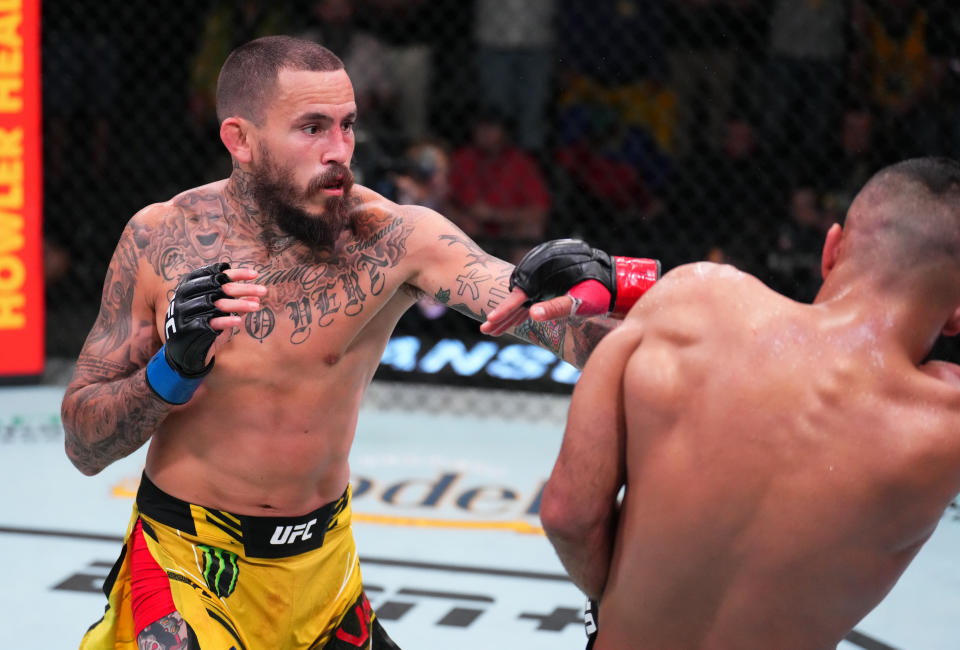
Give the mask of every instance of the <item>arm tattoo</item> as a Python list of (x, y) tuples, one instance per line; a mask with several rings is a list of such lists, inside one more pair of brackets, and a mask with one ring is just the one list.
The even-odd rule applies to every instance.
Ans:
[(589, 356), (600, 340), (616, 327), (617, 321), (605, 318), (592, 318), (585, 320), (549, 321), (541, 322), (528, 319), (515, 328), (514, 335), (546, 349), (578, 368), (583, 368)]
[[(464, 267), (464, 272), (457, 276), (456, 296), (463, 298), (464, 302), (451, 303), (452, 288), (441, 288), (434, 296), (437, 301), (476, 320), (484, 321), (488, 310), (493, 310), (510, 295), (509, 279), (514, 267), (484, 252), (478, 245), (468, 238), (455, 235), (441, 235), (439, 239), (449, 247), (461, 247), (465, 249), (468, 260)], [(600, 340), (616, 326), (616, 322), (609, 319), (596, 318), (587, 320), (538, 322), (528, 319), (514, 329), (513, 335), (520, 339), (542, 347), (579, 368), (583, 367), (589, 355)], [(465, 301), (482, 302), (481, 293), (486, 290), (485, 307), (481, 307), (478, 314)]]
[(191, 641), (192, 634), (188, 625), (184, 620), (179, 612), (174, 612), (150, 624), (141, 631), (137, 638), (137, 646), (139, 650), (197, 650), (197, 646)]
[[(78, 469), (89, 474), (96, 473), (117, 459), (127, 456), (141, 447), (150, 437), (172, 408), (155, 395), (146, 384), (145, 370), (141, 369), (125, 379), (92, 383), (76, 389), (68, 389), (62, 405), (62, 416), (67, 454)], [(116, 367), (106, 360), (82, 356), (78, 362), (78, 373), (82, 372), (87, 379), (98, 376), (104, 377)]]
[(460, 246), (466, 249), (466, 254), (470, 261), (465, 265), (468, 267), (478, 265), (486, 268), (490, 263), (500, 261), (493, 256), (486, 253), (474, 242), (464, 237), (453, 235), (441, 235), (440, 240), (446, 243), (448, 247)]
[(92, 474), (141, 447), (158, 427), (171, 408), (154, 394), (146, 384), (144, 367), (148, 358), (160, 347), (159, 337), (152, 323), (141, 316), (140, 321), (133, 318), (134, 287), (137, 279), (142, 237), (138, 236), (136, 226), (125, 228), (106, 275), (100, 311), (76, 364), (73, 379), (64, 396), (61, 409), (67, 455), (82, 473)]
[(131, 331), (129, 319), (133, 297), (133, 288), (137, 270), (137, 261), (132, 229), (127, 228), (121, 238), (105, 278), (100, 311), (87, 340), (87, 345), (96, 345), (105, 355), (114, 352), (129, 342)]
[(579, 368), (583, 368), (589, 356), (600, 340), (618, 326), (618, 321), (607, 318), (591, 318), (580, 322), (568, 323), (567, 327), (571, 332), (572, 348), (568, 361)]
[(539, 322), (528, 319), (516, 327), (514, 331), (515, 336), (527, 340), (548, 350), (558, 356), (562, 356), (565, 333), (565, 327), (563, 323), (558, 321), (551, 321)]

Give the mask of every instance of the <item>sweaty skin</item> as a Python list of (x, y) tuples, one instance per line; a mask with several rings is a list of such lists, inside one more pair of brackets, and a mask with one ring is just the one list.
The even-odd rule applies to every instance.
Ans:
[[(362, 397), (398, 319), (424, 293), (481, 322), (510, 295), (507, 282), (513, 266), (488, 255), (444, 217), (427, 208), (398, 205), (363, 187), (354, 186), (346, 201), (356, 227), (345, 230), (329, 249), (312, 249), (266, 223), (252, 198), (250, 160), (267, 144), (274, 159), (285, 165), (300, 188), (331, 164), (350, 165), (356, 105), (346, 72), (282, 71), (265, 123), (256, 130), (241, 119), (226, 119), (221, 134), (235, 161), (231, 178), (186, 191), (168, 201), (146, 207), (132, 218), (121, 236), (105, 280), (101, 310), (82, 351), (62, 406), (67, 455), (82, 472), (91, 475), (150, 441), (145, 471), (164, 492), (186, 501), (239, 514), (278, 516), (301, 515), (339, 498), (349, 481), (348, 458)], [(223, 286), (229, 297), (216, 303), (228, 315), (214, 319), (211, 326), (221, 331), (215, 346), (215, 367), (188, 404), (174, 408), (154, 395), (144, 381), (144, 365), (163, 343), (163, 317), (179, 277), (212, 261), (229, 262), (231, 282)], [(588, 321), (571, 328), (564, 323), (526, 321), (511, 330), (516, 337), (541, 345), (579, 366), (609, 326)], [(319, 215), (328, 197), (342, 194), (334, 187), (304, 198), (302, 207)]]
[[(667, 274), (633, 309), (619, 329), (603, 340), (591, 357), (575, 391), (563, 448), (543, 497), (543, 525), (574, 580), (590, 597), (601, 598), (596, 649), (653, 648), (669, 650), (832, 649), (888, 592), (934, 528), (960, 486), (960, 440), (955, 427), (960, 413), (960, 368), (940, 361), (921, 365), (922, 354), (910, 355), (911, 321), (867, 292), (840, 292), (813, 306), (792, 302), (732, 268), (703, 263), (681, 267)], [(627, 490), (619, 507), (616, 496), (624, 484)]]

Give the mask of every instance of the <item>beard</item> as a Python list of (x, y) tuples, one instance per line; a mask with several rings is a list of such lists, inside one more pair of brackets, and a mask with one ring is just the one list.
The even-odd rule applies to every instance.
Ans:
[[(312, 179), (302, 193), (296, 187), (291, 170), (275, 164), (268, 150), (263, 149), (261, 163), (251, 170), (251, 193), (266, 222), (312, 249), (331, 249), (344, 231), (355, 232), (355, 219), (349, 209), (350, 191), (353, 185), (353, 176), (349, 168), (339, 163), (333, 163), (319, 176)], [(325, 188), (340, 182), (342, 189), (342, 195), (328, 197), (320, 214), (309, 212), (302, 207), (304, 201), (317, 195)]]

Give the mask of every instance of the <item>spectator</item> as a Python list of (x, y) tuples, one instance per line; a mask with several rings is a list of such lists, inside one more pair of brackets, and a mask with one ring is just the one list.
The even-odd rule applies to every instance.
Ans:
[(762, 13), (759, 0), (669, 0), (668, 12), (669, 36), (668, 58), (669, 84), (676, 97), (677, 126), (670, 148), (680, 158), (703, 146), (716, 146), (723, 138), (725, 117), (733, 109), (738, 95), (742, 101), (751, 85), (751, 59), (758, 58), (760, 46), (756, 37), (762, 30)]
[[(568, 109), (566, 113), (567, 123), (563, 131), (565, 140), (554, 153), (557, 166), (562, 173), (560, 186), (567, 192), (561, 203), (569, 222), (584, 222), (584, 209), (591, 215), (589, 239), (598, 246), (622, 255), (625, 240), (635, 239), (657, 248), (662, 259), (668, 262), (676, 237), (660, 238), (655, 231), (661, 224), (658, 219), (662, 204), (644, 172), (652, 160), (664, 158), (649, 135), (644, 129), (629, 126), (620, 119), (613, 108), (600, 104), (584, 106), (578, 115)], [(580, 231), (562, 234), (586, 237), (587, 233)], [(580, 123), (575, 130), (572, 126), (574, 114), (579, 118)]]
[[(606, 119), (605, 112), (612, 110), (615, 118), (634, 130), (643, 130), (652, 138), (658, 150), (669, 151), (674, 136), (676, 123), (676, 97), (665, 85), (667, 75), (665, 29), (666, 25), (666, 0), (626, 1), (604, 0), (566, 0), (559, 5), (559, 50), (561, 91), (558, 100), (558, 139), (561, 144), (568, 144), (579, 137), (582, 120)], [(659, 179), (647, 178), (648, 182), (656, 184)], [(656, 175), (661, 170), (645, 170)], [(596, 110), (600, 116), (589, 115)]]
[(434, 76), (433, 51), (437, 25), (446, 23), (440, 17), (443, 8), (437, 0), (358, 0), (357, 5), (358, 21), (377, 38), (385, 52), (383, 62), (387, 75), (394, 84), (394, 103), (391, 108), (396, 112), (398, 135), (403, 144), (415, 141), (428, 135), (430, 85)]
[(194, 139), (199, 155), (207, 161), (202, 167), (210, 178), (218, 178), (230, 172), (230, 161), (223, 156), (219, 140), (219, 122), (216, 117), (215, 102), (217, 80), (221, 66), (230, 52), (239, 45), (257, 37), (285, 33), (288, 27), (287, 10), (280, 5), (262, 0), (215, 0), (203, 20), (202, 31), (197, 50), (190, 64), (188, 107), (196, 133)]
[(450, 159), (447, 146), (442, 142), (425, 139), (409, 146), (399, 167), (390, 174), (390, 185), (393, 190), (388, 193), (388, 197), (400, 204), (409, 204), (425, 206), (442, 213), (447, 213), (450, 196)]
[(792, 166), (809, 164), (810, 158), (828, 142), (841, 110), (841, 90), (844, 86), (848, 48), (849, 0), (776, 0), (770, 23), (769, 38), (769, 56), (766, 66), (765, 110), (764, 137), (779, 154), (788, 158)]
[(858, 38), (858, 47), (853, 57), (853, 73), (864, 95), (870, 99), (878, 110), (882, 130), (886, 136), (885, 149), (891, 157), (925, 154), (940, 149), (937, 98), (945, 77), (945, 60), (934, 56), (930, 46), (934, 31), (927, 7), (912, 0), (857, 0), (854, 17)]
[(552, 86), (555, 0), (476, 0), (474, 4), (474, 34), (477, 46), (477, 70), (482, 96), (506, 114), (516, 118), (518, 144), (531, 151), (539, 151), (545, 142), (546, 108)]
[(669, 176), (672, 162), (667, 154), (676, 130), (676, 98), (666, 85), (666, 0), (616, 2), (612, 0), (568, 0), (558, 4), (561, 91), (557, 101), (557, 128), (554, 158), (558, 166), (558, 185), (565, 198), (557, 204), (570, 228), (559, 235), (587, 236), (576, 227), (587, 210), (593, 216), (589, 238), (600, 246), (621, 254), (627, 232), (644, 238), (660, 225), (654, 219), (661, 208), (657, 196)]
[(722, 259), (752, 273), (763, 274), (767, 245), (773, 240), (779, 208), (783, 203), (783, 184), (776, 165), (766, 148), (759, 142), (755, 121), (745, 114), (731, 113), (725, 123), (725, 135), (722, 145), (692, 153), (677, 165), (679, 175), (673, 195), (675, 203), (670, 207), (675, 219), (675, 231), (689, 233), (692, 259), (703, 259), (710, 253), (716, 259)]
[(931, 35), (929, 39), (931, 55), (935, 57), (943, 71), (944, 78), (938, 93), (937, 112), (937, 119), (940, 124), (938, 142), (942, 146), (936, 151), (955, 158), (960, 158), (960, 15), (953, 0), (939, 0), (930, 2)]
[(358, 182), (374, 185), (380, 172), (381, 160), (405, 143), (396, 139), (401, 127), (392, 108), (398, 89), (387, 68), (388, 50), (384, 42), (357, 23), (354, 0), (311, 0), (312, 23), (299, 37), (322, 44), (341, 58), (353, 84), (359, 118), (355, 128), (357, 144), (357, 157), (352, 169)]
[[(445, 214), (449, 213), (450, 191), (450, 159), (447, 144), (436, 140), (424, 139), (409, 146), (399, 164), (387, 176), (387, 180), (380, 189), (383, 195), (401, 205), (421, 205)], [(397, 331), (423, 332), (425, 321), (435, 321), (446, 313), (447, 307), (430, 296), (424, 295), (417, 300), (417, 309), (406, 312), (398, 324)]]
[(833, 164), (818, 180), (828, 188), (824, 198), (825, 208), (833, 215), (835, 221), (840, 222), (850, 205), (854, 196), (870, 177), (885, 164), (884, 157), (877, 146), (876, 119), (869, 107), (851, 103), (844, 111), (841, 135), (837, 154), (828, 156)]
[(471, 141), (455, 151), (451, 166), (451, 219), (467, 233), (492, 252), (515, 264), (529, 248), (543, 239), (547, 218), (551, 205), (551, 196), (536, 160), (513, 142), (510, 126), (505, 116), (495, 108), (485, 107), (475, 113)]
[(821, 249), (824, 238), (831, 225), (837, 222), (832, 214), (824, 209), (817, 188), (811, 183), (799, 183), (791, 192), (788, 209), (789, 217), (779, 227), (775, 243), (768, 254), (767, 263), (772, 288), (798, 301), (812, 302), (821, 284), (820, 272)]

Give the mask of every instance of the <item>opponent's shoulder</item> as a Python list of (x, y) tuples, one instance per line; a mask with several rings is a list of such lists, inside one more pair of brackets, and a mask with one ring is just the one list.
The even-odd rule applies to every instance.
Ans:
[(960, 365), (934, 359), (918, 367), (920, 380), (905, 384), (900, 377), (892, 380), (888, 392), (893, 395), (889, 401), (889, 422), (897, 422), (890, 438), (901, 443), (898, 453), (902, 463), (911, 463), (917, 477), (926, 485), (938, 477), (949, 482), (948, 491), (954, 496), (960, 488), (960, 438), (957, 434), (956, 422), (960, 416)]
[(631, 310), (631, 317), (635, 312), (647, 316), (652, 312), (658, 312), (669, 309), (681, 309), (685, 311), (714, 311), (721, 307), (732, 308), (733, 304), (745, 305), (765, 296), (772, 297), (776, 294), (755, 277), (732, 266), (707, 262), (697, 262), (679, 266), (667, 272)]
[(954, 435), (956, 418), (960, 416), (960, 365), (942, 360), (931, 360), (919, 367), (919, 371), (924, 375), (926, 379), (932, 380), (928, 386), (925, 382), (918, 391), (917, 402), (929, 404), (940, 404), (940, 410), (944, 415), (943, 420), (949, 436), (957, 446), (958, 453), (960, 453), (960, 439)]
[(929, 376), (944, 382), (955, 388), (960, 389), (960, 365), (953, 363), (940, 360), (932, 360), (920, 366), (920, 370)]
[(670, 287), (672, 291), (696, 291), (707, 293), (738, 288), (759, 288), (760, 282), (753, 276), (729, 264), (720, 264), (709, 262), (695, 262), (676, 267), (665, 274), (658, 284)]

